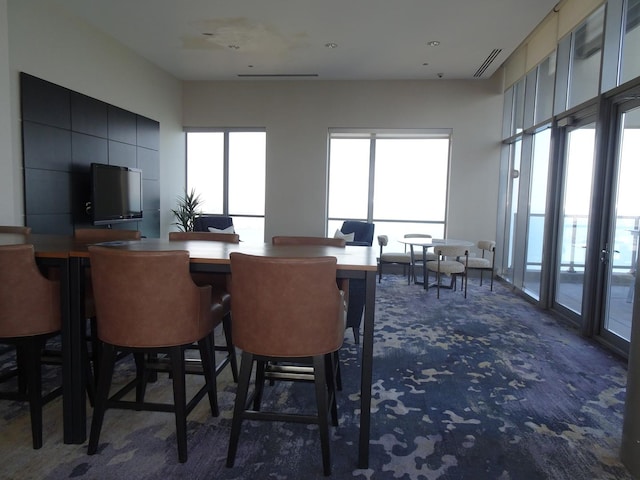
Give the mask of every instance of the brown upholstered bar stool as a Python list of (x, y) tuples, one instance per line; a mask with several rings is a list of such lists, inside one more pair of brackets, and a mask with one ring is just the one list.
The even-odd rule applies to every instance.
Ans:
[[(343, 248), (347, 245), (344, 238), (308, 236), (287, 236), (281, 235), (272, 237), (272, 245), (279, 245), (289, 246), (302, 245), (332, 246)], [(349, 284), (349, 279), (341, 278), (336, 281), (344, 300), (345, 316), (348, 306)], [(334, 359), (336, 367), (336, 384), (338, 390), (342, 390), (342, 383), (340, 370), (339, 353), (338, 349), (334, 355)], [(269, 372), (269, 366), (274, 364), (267, 364), (265, 371), (266, 377), (271, 380), (271, 384), (274, 384), (273, 379), (279, 375), (278, 370), (281, 370), (281, 367), (273, 368), (274, 372)], [(297, 369), (304, 375), (307, 370), (303, 368)], [(255, 401), (259, 401), (258, 397)]]
[[(137, 230), (114, 229), (100, 228), (79, 228), (74, 230), (74, 239), (78, 242), (84, 244), (93, 244), (107, 242), (137, 240), (141, 240), (141, 232)], [(96, 316), (91, 277), (90, 268), (84, 269), (84, 317), (89, 319), (90, 327), (89, 340), (92, 346), (90, 355), (93, 365), (95, 381), (97, 381), (99, 368), (98, 364), (100, 355), (100, 342), (98, 342), (96, 332)], [(89, 398), (92, 399), (92, 386), (88, 378), (87, 382)]]
[(33, 448), (38, 450), (42, 445), (42, 406), (61, 393), (61, 387), (55, 389), (43, 397), (41, 379), (41, 353), (47, 338), (60, 332), (61, 325), (60, 290), (59, 282), (46, 279), (40, 272), (35, 262), (34, 249), (33, 245), (0, 246), (0, 323), (0, 343), (8, 343), (16, 345), (19, 382), (17, 391), (0, 393), (0, 398), (15, 400), (29, 400), (30, 408)]
[[(231, 302), (231, 296), (229, 292), (230, 275), (226, 274), (199, 272), (192, 272), (192, 278), (197, 285), (212, 285), (212, 296), (223, 305), (223, 320), (222, 324), (226, 345), (214, 345), (214, 351), (219, 351), (227, 353), (223, 361), (216, 365), (216, 376), (220, 373), (226, 365), (230, 366), (234, 382), (238, 382), (238, 371), (236, 353), (233, 343), (231, 324), (232, 319)], [(210, 232), (169, 232), (169, 241), (209, 241), (238, 244), (240, 239), (238, 234)]]
[[(186, 416), (204, 396), (208, 394), (211, 411), (214, 416), (218, 414), (213, 356), (213, 330), (222, 320), (222, 306), (211, 299), (211, 286), (196, 286), (189, 275), (189, 254), (185, 251), (129, 251), (106, 247), (92, 246), (89, 249), (97, 317), (97, 334), (102, 343), (99, 378), (88, 449), (89, 454), (96, 453), (106, 408), (110, 407), (171, 412), (175, 413), (179, 462), (187, 461)], [(165, 354), (171, 358), (174, 405), (145, 402), (145, 379), (149, 372), (144, 367), (142, 359), (144, 353)], [(184, 349), (195, 342), (199, 345), (206, 384), (186, 403)], [(110, 397), (110, 387), (117, 350), (131, 351), (138, 356), (136, 379)], [(136, 388), (136, 401), (123, 401), (122, 396)]]
[[(335, 408), (335, 379), (333, 375), (333, 353), (342, 346), (344, 335), (344, 312), (343, 301), (336, 284), (336, 257), (302, 258), (261, 257), (237, 253), (230, 253), (234, 318), (233, 325), (233, 335), (237, 346), (243, 350), (240, 374), (234, 409), (227, 461), (227, 467), (233, 467), (243, 420), (291, 421), (318, 424), (320, 433), (324, 475), (331, 473), (328, 421), (329, 409), (333, 412), (333, 423), (337, 425), (337, 416)], [(288, 414), (247, 409), (247, 398), (253, 363), (268, 361), (305, 362), (313, 365), (317, 408), (316, 415), (300, 414)], [(260, 395), (263, 382), (256, 379), (256, 395)]]

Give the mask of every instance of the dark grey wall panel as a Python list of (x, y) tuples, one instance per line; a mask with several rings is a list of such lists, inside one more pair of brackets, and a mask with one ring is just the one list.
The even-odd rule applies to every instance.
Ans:
[(61, 215), (27, 215), (26, 218), (27, 225), (32, 228), (32, 232), (65, 235), (72, 235), (74, 232), (74, 228), (71, 216), (70, 214), (65, 214)]
[(71, 137), (72, 143), (72, 154), (71, 158), (74, 171), (82, 171), (89, 172), (91, 163), (99, 163), (108, 164), (108, 141), (104, 138), (100, 138), (88, 135), (73, 132)]
[(140, 229), (146, 237), (159, 237), (160, 231), (159, 122), (149, 119), (26, 74), (21, 74), (21, 88), (24, 171), (25, 211), (27, 223), (34, 233), (53, 233), (72, 234), (75, 227), (91, 227), (91, 217), (85, 210), (91, 194), (90, 164), (99, 163), (140, 168), (143, 174), (144, 221), (114, 224), (113, 228)]
[(26, 168), (35, 168), (64, 171), (68, 171), (70, 168), (69, 161), (71, 157), (71, 131), (26, 121), (23, 124), (23, 147), (24, 163)]
[(134, 145), (136, 144), (137, 134), (136, 132), (137, 122), (135, 114), (114, 106), (109, 105), (108, 110), (108, 139), (117, 141)]
[(136, 151), (136, 146), (113, 141), (109, 141), (109, 165), (123, 166), (133, 168), (137, 168)]
[(26, 198), (26, 209), (27, 215), (58, 214), (70, 214), (72, 210), (71, 205), (72, 192), (71, 187), (71, 174), (67, 172), (63, 172), (35, 169), (25, 169)]
[(73, 92), (71, 95), (71, 127), (72, 131), (93, 135), (98, 137), (107, 138), (108, 134), (108, 105), (103, 102), (81, 94)]
[(159, 180), (160, 176), (159, 167), (159, 152), (145, 148), (137, 147), (137, 162), (138, 168), (142, 169), (144, 179), (155, 180)]
[(148, 238), (160, 238), (160, 214), (159, 210), (149, 212), (145, 210), (143, 219), (139, 222), (142, 235)]
[(159, 123), (153, 120), (141, 116), (137, 116), (137, 145), (143, 147), (154, 150), (159, 150)]
[(62, 128), (69, 129), (71, 125), (70, 100), (70, 90), (51, 83), (43, 81), (37, 78), (21, 72), (21, 99), (22, 119)]
[(151, 180), (143, 180), (143, 207), (145, 215), (148, 210), (156, 210), (160, 209), (159, 192), (159, 182)]

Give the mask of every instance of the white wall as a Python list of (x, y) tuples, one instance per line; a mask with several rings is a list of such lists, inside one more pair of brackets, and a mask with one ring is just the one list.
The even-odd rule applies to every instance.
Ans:
[(23, 225), (19, 210), (15, 204), (14, 184), (20, 182), (19, 170), (15, 164), (12, 148), (12, 132), (13, 128), (10, 111), (10, 86), (8, 40), (7, 0), (0, 0), (0, 224), (11, 225)]
[[(133, 53), (114, 40), (48, 2), (32, 0), (0, 0), (0, 112), (6, 98), (11, 98), (10, 135), (13, 152), (5, 154), (5, 145), (9, 143), (4, 133), (0, 133), (0, 222), (22, 223), (24, 214), (22, 176), (22, 156), (20, 134), (19, 73), (24, 72), (150, 118), (160, 122), (160, 156), (161, 234), (170, 230), (173, 219), (170, 212), (184, 183), (184, 135), (182, 131), (181, 82)], [(8, 67), (3, 55), (3, 32), (7, 31), (2, 27), (4, 4), (8, 4)], [(12, 188), (4, 188), (6, 174), (12, 178)], [(6, 114), (0, 113), (0, 128)], [(7, 88), (5, 78), (10, 80)]]
[[(328, 128), (452, 128), (453, 132), (449, 208), (449, 237), (470, 239), (495, 238), (502, 111), (502, 79), (497, 75), (495, 79), (484, 81), (428, 81), (326, 82), (320, 81), (188, 82), (184, 84), (184, 125), (192, 127), (266, 127), (267, 133), (266, 239), (278, 234), (324, 235)], [(428, 179), (413, 178), (407, 171), (407, 178), (413, 188), (423, 188), (426, 209), (429, 201)]]

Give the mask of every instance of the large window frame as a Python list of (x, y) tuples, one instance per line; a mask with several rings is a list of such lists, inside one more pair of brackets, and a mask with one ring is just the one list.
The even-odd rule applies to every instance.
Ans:
[[(186, 136), (186, 192), (193, 190), (202, 197), (202, 214), (215, 214), (233, 217), (235, 231), (240, 234), (242, 241), (264, 241), (265, 220), (266, 174), (266, 128), (190, 128), (185, 130)], [(246, 176), (247, 170), (251, 170), (251, 177)]]
[[(387, 234), (391, 243), (407, 233), (427, 233), (437, 238), (446, 236), (447, 226), (449, 179), (451, 156), (451, 129), (375, 130), (343, 129), (332, 129), (329, 133), (329, 161), (327, 219), (327, 231), (330, 236), (346, 220), (366, 221), (376, 224), (376, 234)], [(391, 169), (389, 154), (397, 147), (408, 146), (410, 141), (435, 140), (438, 144), (429, 145), (437, 149), (437, 156), (424, 156), (425, 161), (438, 162), (422, 165), (419, 159), (407, 159), (410, 155), (400, 155)], [(360, 163), (359, 172), (347, 174), (343, 164), (337, 164), (353, 157), (338, 153), (338, 141), (353, 141), (359, 145), (359, 158), (352, 161)], [(427, 170), (430, 174), (430, 185), (436, 183), (442, 184), (439, 190), (430, 189), (428, 194), (422, 181)], [(419, 214), (393, 215), (395, 211), (409, 212), (409, 209), (397, 208), (401, 204), (420, 208)], [(389, 193), (386, 189), (392, 185), (395, 191)], [(441, 181), (434, 181), (433, 173), (439, 177)], [(395, 208), (386, 208), (391, 201)], [(419, 143), (420, 147), (426, 147), (425, 143)], [(344, 202), (349, 196), (349, 203)], [(376, 172), (380, 172), (377, 179)]]

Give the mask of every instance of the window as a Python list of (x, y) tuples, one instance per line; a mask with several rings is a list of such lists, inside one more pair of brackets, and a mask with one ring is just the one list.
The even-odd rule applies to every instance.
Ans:
[(233, 216), (235, 230), (243, 241), (264, 242), (265, 187), (266, 145), (266, 132), (255, 130), (228, 130), (193, 131), (187, 132), (187, 190), (195, 189), (203, 201), (202, 208), (203, 213)]
[(627, 0), (626, 15), (624, 26), (624, 33), (621, 63), (622, 73), (621, 77), (622, 82), (628, 81), (640, 75), (640, 63), (638, 56), (637, 47), (640, 41), (640, 0)]
[[(450, 140), (450, 130), (412, 132), (330, 132), (330, 152), (328, 230), (330, 235), (339, 228), (344, 220), (357, 220), (375, 222), (376, 234), (387, 234), (391, 240), (401, 238), (406, 233), (427, 233), (438, 239), (445, 236)], [(423, 182), (428, 177), (429, 181), (428, 192)]]
[(600, 69), (604, 27), (604, 6), (595, 12), (580, 26), (572, 33), (572, 54), (570, 68), (569, 101), (569, 108), (577, 106), (581, 103), (597, 96), (599, 92)]

